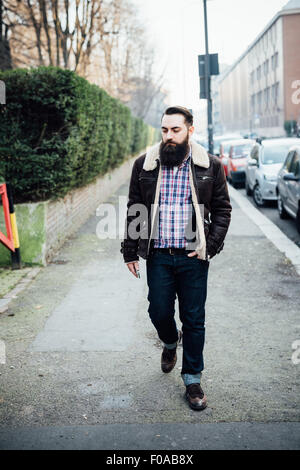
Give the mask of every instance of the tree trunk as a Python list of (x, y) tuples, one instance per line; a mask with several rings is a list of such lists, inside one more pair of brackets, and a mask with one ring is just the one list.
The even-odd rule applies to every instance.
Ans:
[(7, 39), (3, 38), (0, 42), (0, 70), (3, 70), (12, 69), (12, 64), (9, 43)]

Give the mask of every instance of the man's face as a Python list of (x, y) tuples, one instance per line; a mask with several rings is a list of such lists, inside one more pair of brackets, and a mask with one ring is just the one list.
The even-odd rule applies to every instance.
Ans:
[(188, 139), (189, 142), (190, 137), (193, 133), (194, 127), (192, 126), (188, 128), (185, 121), (185, 117), (181, 114), (175, 114), (171, 115), (164, 115), (162, 119), (161, 129), (162, 131), (162, 139), (164, 143), (169, 143), (170, 145), (181, 144)]
[(180, 165), (186, 157), (189, 151), (189, 139), (193, 132), (194, 128), (192, 127), (187, 127), (184, 116), (180, 114), (175, 114), (173, 115), (164, 115), (162, 121), (162, 141), (160, 147), (160, 156), (161, 164), (168, 167), (172, 167)]

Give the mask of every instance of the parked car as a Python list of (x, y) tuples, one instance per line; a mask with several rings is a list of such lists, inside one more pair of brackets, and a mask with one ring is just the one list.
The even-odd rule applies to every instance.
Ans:
[(214, 153), (216, 156), (220, 156), (220, 146), (226, 142), (232, 141), (234, 140), (238, 140), (242, 138), (240, 134), (223, 134), (225, 135), (214, 136)]
[(227, 179), (228, 177), (228, 158), (230, 149), (233, 142), (234, 141), (231, 140), (227, 141), (222, 141), (219, 148), (219, 156), (221, 160), (225, 173)]
[(220, 158), (225, 171), (226, 179), (228, 175), (227, 168), (228, 156), (231, 143), (234, 140), (240, 140), (241, 136), (237, 134), (227, 134), (220, 136), (216, 136), (214, 139), (214, 154)]
[(245, 170), (250, 153), (255, 141), (250, 139), (240, 139), (231, 142), (228, 155), (227, 168), (227, 177), (229, 182), (235, 187), (241, 184), (245, 184)]
[(223, 166), (226, 177), (227, 179), (228, 175), (228, 165), (227, 167), (228, 161), (228, 156), (230, 147), (230, 143), (228, 143), (225, 141), (220, 144), (218, 155), (221, 160), (221, 162)]
[(277, 200), (279, 215), (282, 219), (291, 216), (296, 219), (296, 224), (298, 232), (300, 233), (300, 143), (296, 146), (291, 148), (281, 169), (278, 174), (277, 189)]
[(276, 139), (267, 139), (262, 141), (261, 144), (257, 143), (253, 147), (247, 163), (246, 172), (245, 185), (247, 195), (253, 195), (254, 203), (261, 208), (265, 203), (266, 200), (277, 200), (277, 194), (276, 190), (278, 173), (281, 168), (289, 150), (294, 145), (299, 144), (299, 139), (295, 138), (280, 138)]

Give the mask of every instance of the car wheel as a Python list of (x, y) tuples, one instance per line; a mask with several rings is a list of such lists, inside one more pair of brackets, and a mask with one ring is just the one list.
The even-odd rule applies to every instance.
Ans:
[(296, 218), (296, 226), (299, 233), (300, 233), (300, 208), (299, 206)]
[(289, 217), (289, 216), (284, 207), (282, 199), (280, 195), (278, 195), (277, 204), (279, 215), (281, 219), (285, 219)]
[(247, 196), (251, 196), (252, 195), (252, 191), (247, 180), (247, 177), (245, 180), (245, 187)]
[(255, 204), (259, 207), (260, 207), (264, 206), (264, 202), (265, 202), (262, 196), (261, 190), (259, 185), (258, 183), (254, 186), (253, 193), (253, 197)]

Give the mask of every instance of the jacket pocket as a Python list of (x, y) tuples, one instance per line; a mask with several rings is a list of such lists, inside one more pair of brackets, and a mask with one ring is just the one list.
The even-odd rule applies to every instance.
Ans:
[(203, 182), (205, 181), (210, 182), (214, 180), (214, 177), (212, 176), (201, 176), (197, 175), (196, 178), (197, 182), (200, 181), (198, 182)]
[(141, 182), (146, 181), (146, 182), (150, 181), (152, 182), (156, 181), (156, 178), (152, 176), (148, 176), (142, 175), (143, 176), (139, 176), (139, 181)]

